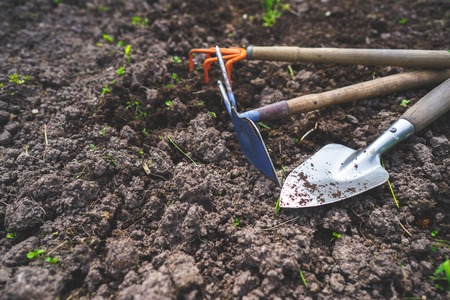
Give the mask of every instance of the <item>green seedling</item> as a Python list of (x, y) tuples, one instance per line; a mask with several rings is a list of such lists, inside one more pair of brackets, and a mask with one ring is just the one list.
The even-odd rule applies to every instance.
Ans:
[(101, 5), (98, 7), (99, 11), (103, 12), (107, 12), (109, 9), (110, 8), (106, 5)]
[(25, 83), (25, 81), (30, 79), (30, 77), (26, 75), (27, 76), (21, 76), (16, 73), (13, 73), (15, 74), (9, 76), (9, 82), (12, 83), (19, 85), (21, 85)]
[(200, 100), (200, 101), (197, 102), (197, 106), (202, 107), (206, 106), (205, 105), (205, 101)]
[[(393, 187), (389, 179), (388, 178), (387, 183), (389, 188), (392, 195), (394, 201), (398, 209), (399, 208), (400, 208), (398, 199), (397, 198), (394, 192)], [(385, 168), (385, 165), (383, 159), (381, 159), (381, 163), (383, 168)]]
[(210, 116), (214, 119), (217, 119), (217, 117), (216, 113), (211, 111), (210, 113), (209, 111)]
[(438, 235), (439, 231), (440, 230), (433, 230), (432, 232), (431, 230), (431, 235), (432, 237), (436, 237)]
[(144, 27), (148, 25), (149, 21), (149, 19), (147, 18), (142, 18), (138, 16), (133, 16), (132, 19), (132, 25), (137, 26), (139, 26)]
[(47, 250), (41, 249), (34, 249), (34, 250), (27, 253), (26, 256), (27, 258), (31, 260), (32, 259), (42, 256), (46, 251)]
[(308, 286), (309, 286), (303, 273), (301, 269), (299, 267), (298, 271), (300, 278), (302, 281), (305, 287), (308, 288)]
[(104, 158), (105, 160), (110, 162), (114, 167), (117, 167), (118, 163), (118, 161), (109, 155), (105, 155)]
[(108, 84), (106, 84), (102, 89), (101, 95), (103, 96), (104, 95), (111, 92), (111, 91)]
[(124, 46), (124, 42), (121, 40), (119, 40), (117, 44), (117, 48), (118, 47), (120, 48)]
[(281, 197), (278, 197), (276, 202), (275, 205), (274, 211), (276, 215), (277, 214), (278, 215), (280, 213), (281, 209), (280, 205)]
[(59, 6), (61, 4), (62, 0), (53, 0), (53, 3), (57, 6)]
[(171, 77), (174, 82), (175, 80), (175, 83), (179, 83), (179, 79), (177, 74), (176, 73), (172, 73)]
[(5, 86), (4, 83), (0, 83), (0, 88), (3, 88)]
[(47, 256), (45, 259), (46, 262), (50, 264), (57, 264), (59, 261), (58, 257), (55, 257)]
[(401, 18), (399, 21), (400, 26), (401, 25), (404, 25), (409, 21), (405, 18)]
[(198, 163), (196, 162), (185, 152), (172, 140), (170, 136), (167, 137), (167, 138), (172, 145), (186, 157), (195, 165), (198, 165)]
[(146, 112), (142, 109), (142, 105), (139, 101), (135, 100), (136, 101), (130, 101), (126, 102), (126, 110), (130, 110), (133, 112), (133, 116), (132, 119), (135, 120), (142, 120), (147, 118), (147, 112)]
[(280, 9), (281, 0), (261, 0), (262, 15), (263, 21), (263, 26), (269, 27), (273, 27), (276, 21), (281, 15), (282, 13)]
[(235, 217), (234, 222), (234, 227), (237, 228), (239, 227), (240, 223), (240, 221), (238, 217)]
[[(450, 289), (450, 260), (446, 259), (435, 271), (433, 276), (429, 277), (435, 282), (435, 287), (440, 290), (443, 290)], [(441, 285), (440, 283), (446, 281), (446, 287)]]
[(407, 107), (410, 101), (411, 100), (403, 99), (402, 99), (400, 103), (400, 106), (405, 107)]
[(333, 239), (332, 237), (330, 240), (331, 243), (333, 240), (340, 239), (342, 236), (342, 234), (337, 232), (332, 232)]
[(169, 109), (173, 107), (173, 102), (171, 100), (167, 100), (166, 102), (165, 100), (165, 104), (168, 108)]
[(144, 151), (141, 147), (141, 149), (139, 149), (138, 153), (141, 155), (145, 154), (144, 153)]
[(102, 36), (105, 41), (106, 39), (106, 41), (111, 43), (114, 42), (114, 37), (111, 36), (107, 34), (103, 34)]
[(119, 75), (124, 75), (125, 73), (125, 67), (121, 66), (123, 67), (121, 67), (118, 69), (117, 69), (116, 73)]
[(96, 151), (98, 147), (94, 144), (90, 143), (92, 144), (89, 144), (89, 146), (92, 151)]
[(108, 127), (103, 127), (99, 132), (99, 136), (103, 137), (105, 136), (108, 129)]
[(142, 131), (142, 133), (146, 136), (150, 136), (150, 134), (145, 127)]
[(262, 122), (257, 122), (257, 123), (260, 128), (269, 129), (270, 129), (270, 127), (266, 125)]
[(180, 57), (178, 56), (173, 56), (171, 60), (171, 62), (176, 63), (181, 63), (182, 61)]
[(291, 77), (294, 77), (295, 75), (291, 65), (288, 65), (288, 72)]
[(131, 63), (131, 55), (132, 47), (129, 43), (124, 49), (124, 53), (125, 57), (129, 63), (130, 61)]
[(12, 233), (8, 227), (6, 230), (7, 233), (6, 236), (7, 239), (12, 239), (16, 237), (16, 233), (13, 232)]

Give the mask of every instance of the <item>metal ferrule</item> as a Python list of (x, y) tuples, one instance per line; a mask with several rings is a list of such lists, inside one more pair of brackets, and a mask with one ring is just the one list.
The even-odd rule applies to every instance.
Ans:
[(289, 116), (289, 109), (288, 105), (286, 101), (282, 101), (274, 103), (246, 112), (239, 114), (243, 117), (246, 117), (255, 122), (271, 120), (283, 118)]
[(390, 126), (388, 130), (387, 130), (367, 147), (366, 149), (369, 154), (376, 154), (380, 155), (393, 147), (393, 146), (402, 141), (414, 133), (415, 129), (413, 125), (408, 121), (404, 119), (399, 119)]

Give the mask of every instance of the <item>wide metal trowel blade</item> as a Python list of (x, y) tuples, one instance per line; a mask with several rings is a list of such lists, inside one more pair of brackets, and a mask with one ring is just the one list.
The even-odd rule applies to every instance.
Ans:
[(321, 149), (311, 157), (289, 174), (282, 188), (280, 203), (280, 207), (289, 208), (299, 208), (319, 206), (336, 202), (357, 195), (384, 183), (389, 177), (387, 171), (381, 166), (379, 155), (365, 151), (358, 151), (342, 145), (336, 144), (329, 144)]

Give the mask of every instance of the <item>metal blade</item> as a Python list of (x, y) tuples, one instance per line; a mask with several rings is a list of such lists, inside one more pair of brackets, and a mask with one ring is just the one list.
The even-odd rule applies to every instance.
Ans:
[(323, 205), (339, 201), (364, 192), (386, 182), (389, 177), (388, 172), (380, 165), (380, 157), (378, 153), (371, 153), (368, 151), (357, 151), (342, 145), (336, 144), (331, 144), (324, 147), (289, 174), (284, 184), (281, 192), (280, 207), (291, 208), (311, 207)]

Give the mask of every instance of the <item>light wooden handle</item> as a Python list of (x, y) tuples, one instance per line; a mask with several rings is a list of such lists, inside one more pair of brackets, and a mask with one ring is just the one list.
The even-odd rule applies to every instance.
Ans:
[(422, 87), (429, 85), (438, 84), (450, 77), (450, 70), (443, 70), (439, 71), (416, 71), (401, 73), (376, 79), (321, 93), (301, 96), (287, 101), (289, 110), (289, 114), (306, 112), (323, 108), (331, 105), (344, 103), (398, 92), (404, 90)]
[(420, 100), (405, 112), (401, 117), (401, 119), (404, 119), (410, 122), (414, 126), (415, 132), (419, 131), (426, 127), (448, 111), (450, 108), (450, 78), (444, 82), (427, 94)]
[(347, 64), (355, 64), (371, 66), (395, 66), (416, 68), (439, 69), (446, 69), (450, 68), (450, 53), (446, 50), (414, 50), (392, 49), (368, 49), (334, 48), (306, 48), (283, 46), (272, 46), (268, 47), (260, 46), (249, 46), (247, 49), (247, 59), (257, 60), (296, 62), (330, 63)]

